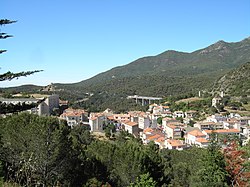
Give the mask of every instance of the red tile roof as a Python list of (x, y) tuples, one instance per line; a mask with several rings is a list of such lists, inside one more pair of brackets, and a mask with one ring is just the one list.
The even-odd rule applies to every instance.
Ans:
[(199, 137), (200, 136), (205, 136), (205, 134), (204, 134), (198, 130), (195, 129), (195, 130), (189, 132), (186, 134), (189, 134), (193, 136)]
[(138, 125), (138, 123), (129, 121), (128, 121), (124, 123), (125, 125), (134, 126)]
[(169, 139), (166, 141), (174, 147), (177, 147), (184, 146), (183, 142), (181, 140)]
[(196, 141), (202, 143), (208, 143), (209, 141), (204, 138), (196, 138)]
[(205, 130), (205, 131), (207, 134), (211, 134), (212, 132), (220, 134), (218, 133), (238, 133), (241, 131), (237, 129), (219, 129), (217, 130)]

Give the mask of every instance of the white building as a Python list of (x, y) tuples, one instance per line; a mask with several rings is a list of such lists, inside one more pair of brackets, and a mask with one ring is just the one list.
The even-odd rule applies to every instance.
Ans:
[(136, 136), (140, 135), (139, 134), (139, 130), (138, 123), (129, 121), (125, 122), (123, 122), (122, 125), (124, 126), (124, 130), (131, 134), (135, 135)]
[(150, 120), (148, 116), (139, 116), (138, 121), (140, 130), (141, 129), (145, 129), (149, 127), (150, 127)]
[(207, 147), (209, 144), (209, 142), (206, 136), (207, 135), (203, 133), (199, 130), (195, 130), (197, 129), (193, 130), (187, 133), (185, 138), (185, 142), (190, 145), (196, 145), (200, 147)]
[(45, 103), (49, 106), (49, 113), (51, 114), (53, 111), (53, 109), (58, 108), (59, 108), (59, 95), (55, 94), (49, 96), (45, 99)]
[(63, 112), (64, 113), (60, 115), (60, 118), (66, 120), (68, 125), (71, 127), (73, 127), (77, 125), (79, 125), (85, 121), (86, 121), (87, 117), (87, 112), (83, 111), (85, 110), (75, 109), (73, 109), (69, 108), (71, 109), (67, 109)]
[(173, 115), (174, 115), (175, 118), (178, 118), (176, 117), (180, 118), (180, 117), (184, 118), (185, 116), (183, 111), (175, 111)]
[(89, 122), (90, 127), (92, 132), (99, 132), (103, 131), (103, 125), (105, 124), (106, 120), (105, 114), (104, 116), (102, 113), (90, 113)]

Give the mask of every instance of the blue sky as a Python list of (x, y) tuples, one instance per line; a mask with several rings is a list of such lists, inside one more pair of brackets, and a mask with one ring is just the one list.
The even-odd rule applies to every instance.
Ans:
[(0, 55), (0, 74), (9, 71), (16, 72), (40, 69), (45, 71), (27, 77), (16, 80), (0, 82), (0, 87), (28, 84), (46, 85), (50, 83), (69, 83), (81, 81), (117, 66), (127, 64), (141, 57), (156, 55), (167, 50), (173, 50), (189, 52), (205, 47), (219, 40), (230, 42), (236, 42), (250, 36), (250, 0), (144, 0), (76, 0), (72, 1), (54, 0), (1, 0), (0, 11), (0, 19), (18, 20), (17, 23), (0, 27), (1, 31), (14, 35), (14, 37), (1, 41), (0, 49), (8, 49), (7, 53)]

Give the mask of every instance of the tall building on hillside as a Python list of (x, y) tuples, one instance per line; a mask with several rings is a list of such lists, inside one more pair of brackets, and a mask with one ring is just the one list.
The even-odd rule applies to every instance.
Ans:
[(45, 103), (49, 106), (49, 113), (51, 114), (52, 113), (54, 108), (59, 108), (59, 95), (55, 94), (52, 94), (54, 95), (50, 95), (47, 99), (46, 97)]
[(45, 115), (49, 115), (50, 114), (49, 111), (49, 107), (44, 101), (40, 103), (37, 108), (37, 114), (40, 116)]
[(54, 94), (49, 96), (46, 99), (40, 103), (37, 108), (35, 113), (36, 113), (41, 116), (42, 115), (51, 115), (53, 111), (53, 109), (58, 108), (59, 108), (59, 95)]

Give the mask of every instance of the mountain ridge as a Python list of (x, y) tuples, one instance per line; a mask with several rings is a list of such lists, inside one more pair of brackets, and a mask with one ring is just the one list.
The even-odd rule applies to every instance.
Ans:
[(63, 99), (77, 99), (87, 95), (85, 93), (93, 93), (85, 103), (83, 107), (88, 108), (88, 107), (97, 106), (96, 110), (102, 110), (115, 105), (122, 107), (121, 102), (125, 106), (127, 102), (126, 97), (129, 95), (135, 95), (156, 96), (165, 97), (171, 95), (194, 94), (201, 90), (209, 92), (214, 84), (215, 81), (227, 73), (245, 63), (250, 61), (250, 36), (238, 42), (226, 42), (221, 40), (204, 48), (196, 50), (192, 52), (180, 52), (173, 50), (168, 50), (157, 55), (142, 57), (122, 66), (118, 66), (104, 72), (98, 74), (88, 79), (72, 84), (53, 84), (56, 88), (56, 90), (64, 90), (65, 93), (61, 92), (58, 94), (62, 95)]
[[(149, 56), (140, 58), (125, 65), (121, 66), (115, 67), (105, 72), (103, 72), (83, 81), (74, 84), (83, 84), (94, 79), (109, 79), (119, 77), (125, 77), (136, 76), (139, 74), (154, 74), (154, 70), (159, 74), (159, 68), (161, 73), (167, 71), (174, 75), (176, 70), (174, 67), (180, 64), (184, 64), (190, 68), (195, 69), (197, 74), (197, 65), (200, 62), (213, 61), (217, 62), (226, 61), (231, 63), (223, 63), (220, 67), (222, 70), (224, 66), (228, 66), (229, 69), (236, 67), (235, 64), (241, 64), (250, 60), (250, 55), (242, 54), (241, 52), (240, 56), (247, 56), (247, 58), (242, 61), (242, 57), (231, 60), (228, 58), (232, 58), (232, 51), (238, 50), (244, 48), (245, 45), (250, 46), (249, 38), (245, 38), (239, 42), (231, 42), (229, 43), (221, 40), (205, 48), (194, 51), (189, 53), (185, 52), (181, 52), (172, 50), (168, 50), (164, 52), (154, 56)], [(178, 71), (179, 70), (184, 68), (178, 67)], [(248, 53), (250, 48), (247, 48)], [(202, 71), (202, 67), (200, 67), (201, 71)], [(124, 73), (121, 75), (121, 71)], [(218, 66), (220, 63), (217, 63)], [(187, 67), (184, 67), (185, 70)], [(222, 59), (226, 58), (228, 59)], [(204, 69), (208, 68), (203, 68)]]

